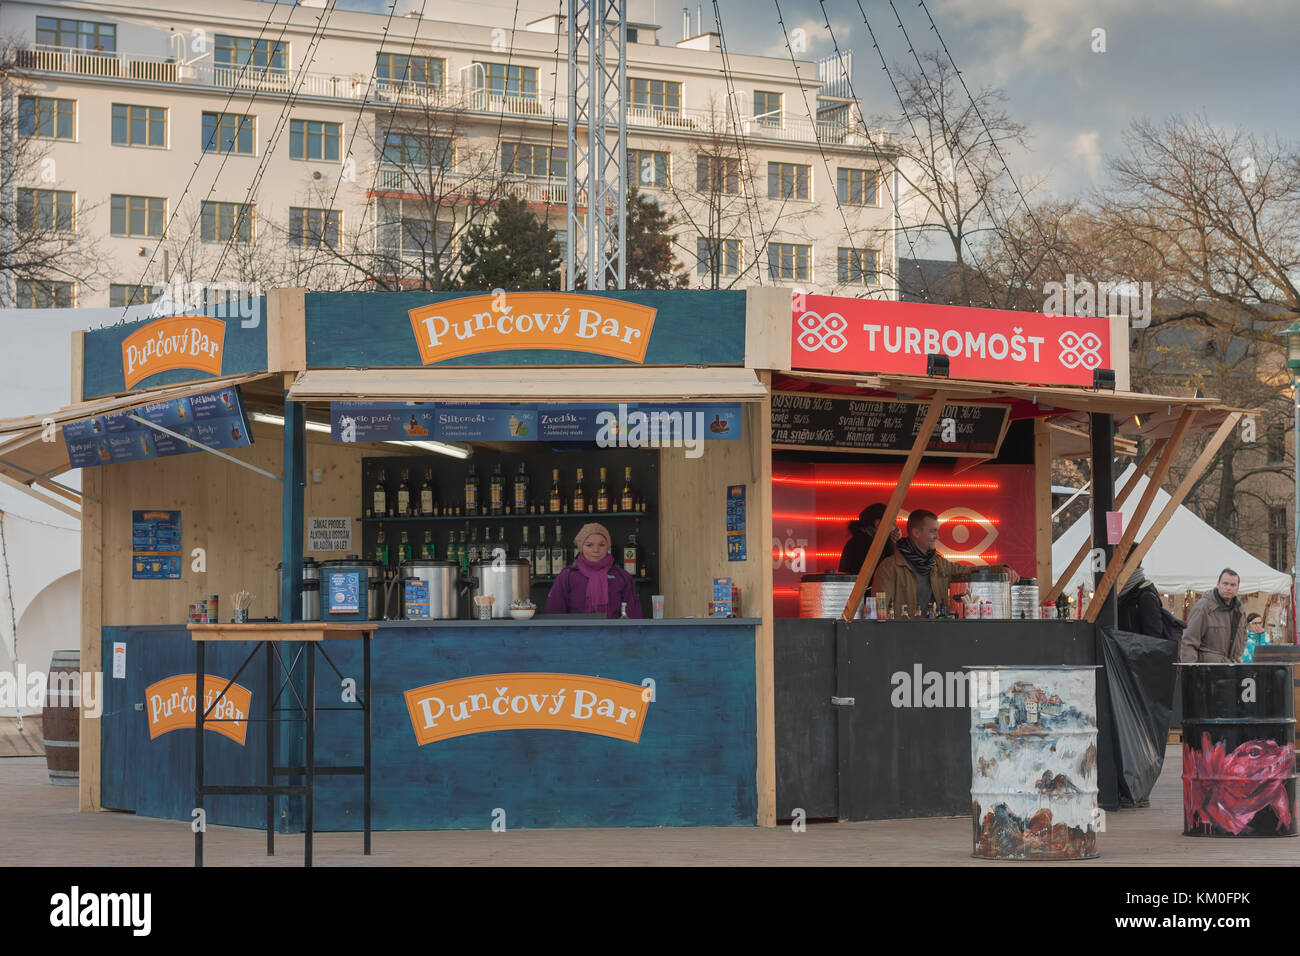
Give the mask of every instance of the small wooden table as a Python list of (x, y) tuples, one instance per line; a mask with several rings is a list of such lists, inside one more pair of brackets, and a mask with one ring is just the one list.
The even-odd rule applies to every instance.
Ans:
[[(370, 624), (310, 622), (287, 623), (264, 622), (243, 624), (188, 624), (196, 650), (196, 702), (205, 700), (205, 654), (207, 642), (255, 642), (251, 652), (207, 708), (196, 706), (195, 783), (196, 808), (202, 810), (204, 795), (254, 795), (266, 797), (267, 855), (274, 855), (274, 799), (276, 795), (300, 795), (304, 796), (305, 866), (312, 866), (313, 808), (315, 775), (360, 775), (363, 779), (363, 855), (371, 853), (371, 673), (370, 648), (375, 628)], [(259, 720), (266, 724), (266, 783), (261, 785), (224, 785), (204, 784), (204, 723), (224, 720), (208, 717), (255, 656), (264, 647), (266, 651), (266, 691), (265, 716)], [(324, 640), (361, 639), (363, 650), (363, 685), (357, 707), (315, 707), (315, 664), (318, 651), (339, 677), (344, 678), (323, 647)], [(314, 759), (316, 710), (356, 710), (363, 715), (363, 764), (318, 766)], [(285, 719), (274, 714), (282, 709), (274, 703), (288, 684), (304, 714), (306, 766), (275, 766), (275, 727)], [(299, 696), (278, 649), (282, 643), (302, 643), (306, 651), (305, 699)], [(203, 866), (203, 827), (195, 831), (195, 867)], [(287, 680), (274, 692), (274, 663), (278, 660)], [(303, 785), (275, 784), (278, 777), (304, 776)], [(246, 717), (249, 722), (260, 722), (257, 718)]]

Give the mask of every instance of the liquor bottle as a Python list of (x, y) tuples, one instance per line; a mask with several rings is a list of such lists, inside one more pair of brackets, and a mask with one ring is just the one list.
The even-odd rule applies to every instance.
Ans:
[(490, 486), (489, 513), (494, 516), (503, 514), (504, 504), (504, 481), (500, 463), (495, 463), (490, 480)]
[(583, 468), (577, 467), (576, 478), (574, 489), (572, 496), (572, 511), (579, 513), (587, 511), (587, 505), (584, 484)]
[(630, 512), (634, 510), (635, 500), (631, 484), (631, 466), (625, 466), (625, 480), (621, 495), (620, 506), (620, 510), (624, 512)]
[(518, 471), (514, 480), (513, 491), (514, 514), (523, 514), (527, 512), (531, 496), (531, 480), (527, 473), (525, 464), (521, 462), (518, 467)]
[(457, 544), (456, 559), (460, 566), (461, 574), (467, 577), (469, 572), (469, 564), (468, 551), (466, 541), (466, 533), (462, 530), (459, 534), (459, 538)]
[(410, 516), (411, 499), (411, 492), (409, 482), (409, 469), (402, 469), (400, 473), (400, 480), (397, 495), (397, 515), (400, 517), (406, 517)]
[(527, 563), (530, 573), (533, 571), (533, 552), (529, 540), (528, 528), (526, 524), (522, 531), (522, 541), (517, 556)]
[(550, 577), (550, 560), (545, 538), (545, 526), (539, 526), (537, 543), (534, 553), (534, 573), (536, 577)]
[(446, 556), (446, 560), (456, 563), (459, 563), (457, 554), (456, 533), (454, 529), (448, 531), (448, 542)]
[(901, 615), (902, 619), (910, 619), (910, 615), (908, 611), (908, 607), (905, 603), (902, 606), (902, 613)]
[(553, 469), (553, 482), (549, 497), (548, 510), (552, 513), (560, 513), (562, 504), (559, 482), (559, 469)]
[(373, 507), (373, 516), (377, 518), (387, 516), (387, 510), (386, 472), (381, 469), (372, 493)]
[(420, 555), (421, 560), (428, 560), (434, 558), (434, 546), (432, 540), (432, 530), (425, 530), (424, 536), (424, 540), (421, 546)]
[(464, 491), (464, 515), (475, 515), (479, 513), (479, 497), (480, 479), (476, 471), (476, 465), (471, 462), (469, 466), (469, 470), (465, 480)]
[(400, 536), (399, 551), (400, 561), (404, 563), (409, 562), (412, 558), (412, 547), (406, 530), (402, 530)]
[(468, 553), (468, 562), (471, 565), (482, 556), (480, 549), (478, 527), (474, 526), (472, 533)]
[(500, 552), (500, 556), (503, 560), (509, 557), (505, 535), (505, 529), (502, 525), (499, 529), (498, 537), (494, 548), (493, 548), (490, 556), (496, 561), (498, 551)]
[(551, 565), (551, 575), (558, 576), (566, 566), (565, 553), (562, 537), (561, 525), (558, 522), (555, 527), (555, 539), (552, 544), (550, 549)]
[(627, 602), (620, 602), (620, 619), (624, 619), (628, 618), (627, 607)]
[(634, 578), (638, 576), (640, 562), (639, 557), (638, 537), (639, 531), (639, 518), (636, 523), (636, 530), (630, 533), (622, 549), (622, 561), (624, 570)]
[(375, 560), (381, 563), (382, 567), (386, 570), (389, 566), (389, 546), (386, 541), (385, 534), (382, 528), (378, 532), (376, 541)]
[(596, 511), (601, 513), (610, 511), (610, 500), (606, 477), (606, 468), (602, 467), (599, 470), (599, 485), (596, 500)]
[(434, 493), (432, 477), (433, 473), (432, 469), (426, 469), (425, 477), (420, 489), (420, 514), (426, 516), (434, 515)]

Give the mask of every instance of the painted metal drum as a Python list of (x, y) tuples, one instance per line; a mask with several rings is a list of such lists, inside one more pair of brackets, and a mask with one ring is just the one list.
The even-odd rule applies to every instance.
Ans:
[[(799, 590), (799, 618), (840, 618), (855, 586), (857, 575), (832, 572), (803, 574)], [(862, 612), (860, 607), (854, 612), (854, 617), (861, 617)]]
[(1295, 720), (1291, 666), (1258, 662), (1250, 664), (1196, 663), (1178, 664), (1182, 690), (1184, 833), (1190, 836), (1245, 837), (1297, 836), (1297, 816), (1295, 756)]
[(1054, 860), (1089, 859), (1097, 856), (1096, 838), (1101, 814), (1098, 808), (1096, 670), (1095, 666), (1017, 667), (968, 667), (971, 720), (973, 857), (1010, 860)]

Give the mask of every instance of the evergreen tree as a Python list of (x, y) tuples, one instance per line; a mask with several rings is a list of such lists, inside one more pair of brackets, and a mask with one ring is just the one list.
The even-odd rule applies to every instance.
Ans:
[(627, 214), (625, 237), (628, 259), (626, 274), (626, 288), (631, 289), (669, 289), (687, 287), (689, 275), (680, 269), (682, 264), (674, 259), (673, 237), (668, 231), (676, 224), (675, 219), (667, 213), (652, 199), (641, 194), (634, 186), (627, 194)]
[(560, 290), (562, 275), (559, 247), (552, 230), (529, 209), (525, 200), (516, 196), (507, 196), (498, 203), (494, 219), (489, 224), (477, 223), (468, 230), (462, 249), (463, 264), (462, 285), (464, 289)]

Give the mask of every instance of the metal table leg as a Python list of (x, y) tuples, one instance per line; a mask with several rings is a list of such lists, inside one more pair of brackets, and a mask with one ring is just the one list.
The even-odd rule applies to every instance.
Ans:
[(313, 834), (315, 765), (314, 760), (315, 728), (315, 645), (309, 642), (306, 655), (306, 698), (304, 702), (306, 711), (306, 769), (305, 818), (305, 858), (304, 865), (308, 867), (312, 866), (312, 842)]
[(363, 634), (364, 688), (363, 722), (364, 728), (363, 757), (363, 855), (370, 855), (371, 851), (371, 723), (372, 719), (371, 708), (371, 631)]
[[(196, 653), (196, 701), (195, 705), (196, 723), (195, 748), (195, 809), (203, 811), (204, 715), (204, 705), (205, 641), (195, 641)], [(191, 817), (195, 828), (195, 867), (203, 867), (203, 829), (205, 824), (202, 812)]]
[[(278, 724), (273, 718), (274, 674), (273, 670), (274, 656), (273, 644), (268, 641), (263, 644), (266, 656), (265, 678), (266, 682), (265, 701), (266, 736), (266, 754), (265, 767), (267, 788), (273, 787), (275, 783), (274, 772), (275, 741)], [(275, 794), (268, 790), (266, 801), (267, 855), (274, 856), (274, 816)]]

